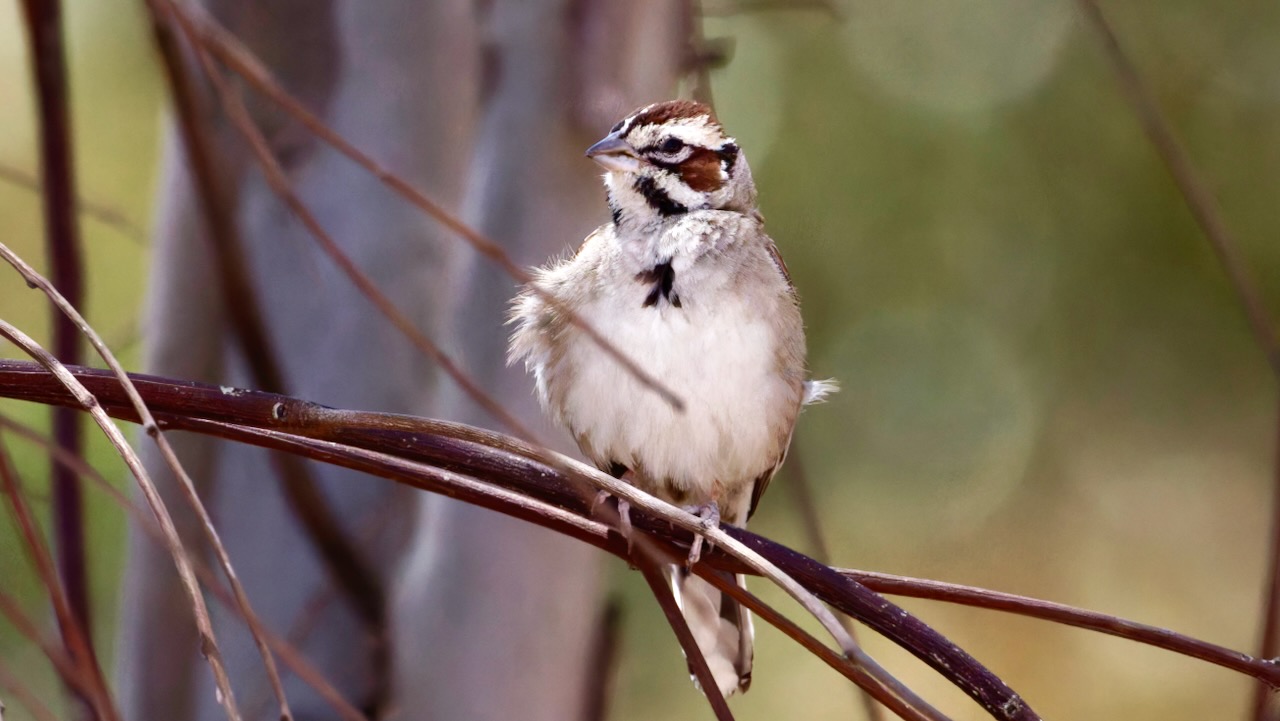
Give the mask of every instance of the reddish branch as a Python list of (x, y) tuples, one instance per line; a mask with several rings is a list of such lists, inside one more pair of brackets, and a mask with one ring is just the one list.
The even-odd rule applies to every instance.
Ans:
[(660, 562), (652, 558), (637, 558), (638, 566), (681, 646), (685, 651), (691, 672), (708, 700), (718, 721), (733, 721), (734, 718), (728, 707), (726, 699), (721, 694), (705, 658), (695, 639), (667, 581), (660, 570)]
[(68, 659), (75, 668), (79, 683), (69, 680), (69, 684), (84, 701), (91, 714), (108, 721), (118, 721), (120, 717), (114, 708), (102, 670), (84, 629), (73, 616), (70, 600), (56, 575), (53, 560), (45, 544), (43, 535), (19, 485), (17, 474), (4, 447), (0, 443), (0, 485), (31, 561), (46, 590), (62, 633)]
[[(468, 426), (405, 416), (337, 410), (287, 397), (135, 375), (134, 380), (159, 421), (167, 427), (202, 432), (295, 453), (360, 470), (503, 512), (559, 531), (626, 558), (626, 544), (614, 536), (551, 517), (534, 504), (518, 504), (450, 481), (451, 474), (463, 474), (586, 517), (589, 511), (584, 505), (577, 480), (550, 463), (541, 462), (542, 452), (513, 439)], [(943, 584), (832, 569), (771, 541), (739, 529), (726, 527), (730, 534), (789, 573), (826, 602), (862, 621), (919, 657), (969, 693), (998, 718), (1037, 718), (1002, 682), (925, 625), (854, 580), (853, 576), (886, 592), (963, 602), (986, 608), (1011, 611), (1106, 632), (1196, 657), (1249, 675), (1271, 686), (1280, 685), (1280, 666), (1169, 631), (1061, 605)], [(63, 405), (75, 402), (36, 364), (14, 361), (0, 361), (0, 396)], [(134, 420), (116, 381), (102, 371), (77, 369), (75, 373), (114, 417)], [(633, 511), (633, 524), (679, 557), (690, 540), (688, 534)], [(747, 570), (716, 550), (705, 557), (712, 567), (738, 572)]]
[[(590, 524), (564, 520), (589, 517), (578, 479), (547, 460), (543, 451), (504, 436), (468, 426), (406, 416), (337, 410), (287, 397), (135, 375), (134, 380), (159, 421), (166, 427), (206, 433), (290, 452), (363, 471), (490, 508), (561, 532), (627, 558), (626, 543)], [(926, 662), (977, 700), (996, 718), (1038, 718), (1002, 681), (925, 624), (842, 573), (767, 539), (727, 526), (728, 533), (783, 569), (826, 602), (873, 628)], [(1273, 685), (1280, 684), (1280, 667), (1171, 632), (1154, 629), (1143, 641), (1218, 663)], [(26, 362), (0, 361), (0, 396), (63, 405), (75, 403), (64, 390), (39, 367)], [(75, 373), (112, 415), (127, 420), (135, 419), (115, 379), (101, 371), (76, 369)], [(634, 526), (679, 557), (690, 541), (688, 534), (633, 511)], [(1115, 635), (1139, 639), (1138, 624), (1098, 615)], [(705, 557), (713, 568), (741, 573), (747, 569), (716, 550)], [(565, 515), (549, 515), (540, 504), (518, 502), (519, 498), (533, 499), (565, 510)], [(1014, 609), (995, 601), (976, 599), (975, 606)], [(479, 486), (458, 483), (458, 474), (485, 482)], [(492, 486), (514, 492), (504, 496), (481, 490)], [(1222, 653), (1234, 655), (1235, 661), (1221, 663)]]
[[(38, 103), (40, 159), (46, 249), (53, 284), (71, 304), (81, 308), (83, 299), (83, 273), (78, 222), (69, 98), (60, 0), (23, 0), (24, 11)], [(60, 618), (64, 643), (69, 644), (74, 631), (65, 625), (66, 620), (77, 623), (92, 655), (92, 627), (85, 551), (83, 499), (75, 475), (57, 464), (51, 470), (57, 562), (71, 612), (69, 620)], [(79, 331), (71, 320), (56, 312), (53, 317), (53, 355), (65, 363), (81, 364)], [(70, 409), (55, 409), (52, 416), (53, 436), (58, 447), (77, 455), (82, 452), (81, 415)]]
[[(1190, 157), (1135, 64), (1124, 49), (1096, 0), (1076, 0), (1082, 15), (1099, 39), (1125, 96), (1148, 138), (1162, 159), (1186, 204), (1220, 262), (1244, 312), (1256, 342), (1263, 353), (1276, 380), (1280, 384), (1280, 341), (1273, 318), (1268, 313), (1256, 280), (1248, 268), (1212, 194), (1200, 177)], [(1267, 659), (1280, 653), (1280, 388), (1277, 389), (1275, 444), (1273, 470), (1271, 526), (1265, 602), (1259, 654)], [(1255, 690), (1252, 717), (1257, 721), (1268, 718), (1268, 701), (1274, 689), (1259, 683)]]
[(1280, 683), (1280, 667), (1275, 666), (1274, 659), (1261, 659), (1220, 646), (1195, 639), (1161, 628), (1062, 604), (970, 586), (849, 569), (840, 569), (841, 573), (880, 593), (941, 601), (1014, 613), (1100, 632), (1176, 652), (1258, 678), (1268, 690)]
[[(525, 285), (533, 279), (529, 271), (515, 263), (503, 247), (481, 234), (354, 145), (308, 109), (300, 100), (288, 93), (262, 62), (200, 6), (175, 3), (170, 0), (148, 0), (153, 3), (162, 3), (173, 19), (197, 44), (319, 139), (366, 170), (381, 183), (463, 240), (482, 256), (494, 263), (513, 279)], [(534, 291), (559, 310), (642, 385), (656, 393), (678, 411), (683, 411), (683, 401), (662, 382), (649, 374), (559, 300), (534, 286)]]
[[(287, 392), (286, 379), (260, 311), (257, 291), (249, 277), (249, 263), (234, 222), (234, 206), (224, 186), (202, 98), (195, 88), (178, 39), (161, 8), (152, 3), (153, 29), (178, 119), (178, 125), (206, 225), (222, 299), (230, 317), (230, 327), (242, 351), (254, 385), (277, 392)], [(297, 457), (273, 453), (271, 457), (290, 509), (313, 544), (321, 561), (348, 604), (355, 610), (374, 642), (372, 659), (378, 686), (371, 693), (370, 706), (385, 707), (390, 688), (383, 682), (389, 678), (390, 652), (386, 642), (387, 608), (384, 590), (376, 572), (343, 528), (305, 465)]]

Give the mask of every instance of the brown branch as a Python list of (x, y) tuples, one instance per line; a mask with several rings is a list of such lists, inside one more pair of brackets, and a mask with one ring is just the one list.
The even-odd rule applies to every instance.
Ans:
[[(334, 462), (546, 525), (555, 525), (530, 508), (517, 509), (468, 489), (426, 477), (427, 467), (414, 477), (411, 466), (393, 467), (390, 456), (380, 461), (351, 453), (353, 448), (382, 449), (428, 465), (436, 472), (457, 470), (583, 515), (588, 512), (572, 482), (560, 472), (533, 460), (538, 452), (513, 439), (459, 424), (397, 415), (341, 411), (274, 394), (237, 390), (230, 392), (201, 384), (134, 375), (133, 381), (164, 425), (299, 452), (321, 461)], [(1280, 666), (1166, 630), (1066, 606), (979, 589), (858, 571), (825, 569), (886, 593), (936, 599), (1019, 612), (1139, 641), (1204, 660), (1275, 685), (1280, 685)], [(0, 360), (0, 396), (36, 402), (64, 404), (72, 402), (58, 384), (31, 363)], [(113, 416), (136, 422), (118, 386), (105, 371), (74, 369), (75, 374)], [(756, 547), (804, 580), (796, 562), (819, 563), (748, 532), (726, 526), (732, 536)], [(626, 558), (626, 545), (597, 526), (559, 522), (555, 529)], [(691, 536), (633, 511), (636, 527), (677, 549), (686, 549)], [(825, 581), (809, 584), (827, 602), (848, 610), (847, 590)], [(747, 570), (715, 549), (705, 558), (713, 567), (734, 572)], [(880, 624), (898, 619), (896, 606), (890, 614), (854, 612), (855, 618), (877, 627), (862, 616), (881, 617)], [(269, 437), (287, 430), (296, 435)], [(911, 645), (887, 633), (901, 645)]]
[[(234, 221), (234, 207), (226, 192), (210, 140), (212, 136), (180, 46), (160, 3), (151, 0), (152, 26), (178, 119), (180, 130), (206, 225), (222, 299), (231, 319), (230, 326), (244, 356), (251, 377), (257, 386), (282, 393), (287, 392), (286, 380), (260, 310), (257, 291), (248, 275), (249, 265)], [(386, 596), (376, 571), (344, 531), (306, 466), (293, 457), (271, 453), (271, 461), (280, 478), (288, 506), (316, 550), (323, 565), (372, 638), (379, 640), (371, 657), (379, 687), (374, 689), (372, 703), (378, 707), (387, 703), (390, 656), (387, 640)], [(274, 662), (264, 655), (269, 678), (275, 679)], [(273, 689), (284, 706), (282, 685), (273, 680)]]
[[(315, 136), (364, 169), (385, 186), (465, 241), (483, 257), (493, 262), (516, 281), (527, 284), (533, 280), (531, 274), (513, 261), (503, 248), (474, 229), (352, 144), (306, 108), (302, 102), (287, 92), (258, 59), (199, 5), (178, 4), (167, 0), (150, 0), (165, 3), (173, 18), (194, 41), (230, 70), (278, 106)], [(643, 386), (656, 393), (677, 411), (684, 411), (683, 401), (661, 381), (647, 372), (603, 336), (590, 324), (556, 298), (539, 287), (532, 286), (533, 292), (561, 313)]]
[[(544, 526), (627, 559), (627, 544), (600, 524), (589, 520), (590, 506), (579, 489), (592, 470), (569, 474), (543, 459), (547, 452), (505, 436), (464, 425), (398, 415), (342, 411), (279, 395), (237, 390), (231, 392), (201, 384), (134, 375), (131, 379), (160, 423), (169, 428), (194, 431), (294, 453), (376, 475), (487, 508)], [(725, 534), (781, 567), (824, 601), (852, 615), (918, 657), (969, 694), (998, 719), (1032, 719), (1039, 718), (1012, 690), (966, 653), (902, 609), (832, 569), (762, 537), (725, 524)], [(61, 385), (27, 362), (0, 361), (0, 396), (61, 405), (72, 402)], [(92, 391), (104, 408), (124, 420), (137, 419), (116, 381), (104, 372), (76, 368), (76, 377)], [(692, 534), (633, 506), (632, 518), (635, 528), (668, 546), (671, 557), (686, 555)], [(729, 572), (751, 572), (718, 545), (702, 562)]]
[(1100, 632), (1192, 657), (1257, 678), (1269, 687), (1280, 686), (1280, 669), (1272, 659), (1261, 659), (1183, 635), (1169, 630), (1058, 603), (968, 586), (850, 569), (840, 569), (841, 573), (880, 593), (927, 599), (1008, 612)]
[(681, 610), (677, 604), (670, 586), (660, 570), (661, 564), (659, 560), (652, 557), (635, 558), (637, 566), (644, 577), (683, 650), (691, 672), (708, 701), (718, 721), (735, 721), (725, 698), (721, 693), (704, 656), (696, 641)]
[[(43, 541), (43, 535), (33, 514), (27, 504), (9, 455), (0, 437), (0, 483), (23, 542), (53, 608), (68, 656), (88, 686), (88, 693), (80, 696), (96, 718), (118, 721), (120, 717), (114, 706), (101, 666), (80, 619), (76, 615), (69, 596), (58, 578), (53, 559)], [(55, 438), (55, 447), (69, 455), (77, 454), (57, 443)]]
[[(59, 721), (48, 708), (30, 689), (25, 686), (4, 662), (0, 660), (0, 687), (6, 690), (11, 696), (19, 701), (36, 721)], [(0, 720), (4, 718), (5, 707), (0, 699)]]
[[(164, 548), (164, 533), (159, 524), (143, 509), (132, 502), (110, 482), (81, 458), (69, 455), (33, 430), (0, 414), (0, 427), (45, 448), (53, 462), (68, 466), (80, 479), (87, 479), (117, 506), (123, 509), (153, 542)], [(265, 627), (260, 627), (272, 651), (278, 655), (286, 666), (330, 704), (344, 721), (370, 721), (367, 717), (343, 697), (304, 656), (294, 644)], [(214, 598), (243, 622), (248, 623), (240, 613), (233, 593), (204, 562), (194, 558), (193, 568), (202, 585), (212, 593)]]
[[(141, 248), (145, 248), (147, 244), (144, 230), (120, 211), (106, 204), (81, 197), (77, 197), (76, 206), (78, 212), (111, 228), (128, 238)], [(11, 185), (31, 192), (39, 196), (44, 193), (38, 178), (23, 170), (5, 163), (0, 163), (0, 180)]]
[(685, 55), (682, 69), (690, 79), (690, 94), (693, 99), (710, 107), (714, 107), (714, 102), (710, 74), (712, 67), (723, 65), (726, 59), (724, 54), (716, 52), (705, 36), (703, 29), (703, 20), (704, 12), (700, 0), (682, 0), (681, 9), (686, 39), (683, 47)]
[(729, 594), (762, 619), (774, 626), (857, 685), (866, 695), (907, 721), (950, 721), (946, 716), (891, 677), (883, 677), (866, 666), (853, 663), (826, 646), (746, 589), (718, 576), (707, 576), (708, 580), (720, 590)]
[[(191, 606), (200, 638), (201, 650), (209, 665), (222, 706), (230, 721), (240, 721), (241, 717), (203, 598), (175, 525), (149, 474), (138, 456), (92, 395), (76, 379), (65, 366), (19, 329), (0, 318), (0, 335), (8, 339), (43, 366), (68, 396), (73, 406), (88, 412), (137, 481), (150, 508), (164, 532), (167, 548), (174, 562)], [(155, 443), (165, 463), (179, 481), (179, 486), (200, 520), (202, 528), (234, 590), (255, 642), (262, 647), (254, 616), (216, 531), (188, 475), (144, 402), (116, 357), (78, 311), (44, 278), (1, 242), (0, 256), (17, 270), (29, 287), (42, 291), (62, 314), (73, 321), (79, 333), (85, 336), (106, 363), (147, 436)], [(290, 717), (273, 659), (264, 652), (264, 662), (269, 677), (281, 692), (281, 718), (288, 721)]]
[[(201, 651), (208, 662), (229, 721), (242, 721), (206, 606), (191, 568), (190, 559), (183, 548), (173, 521), (141, 461), (91, 393), (81, 385), (65, 366), (18, 329), (5, 321), (0, 320), (0, 336), (7, 338), (43, 366), (66, 394), (70, 405), (88, 412), (138, 481), (152, 511), (164, 530), (168, 548), (177, 568), (193, 612), (200, 638)], [(185, 481), (184, 487), (190, 488), (190, 484), (155, 422), (126, 377), (123, 387), (129, 399), (128, 404), (142, 423), (146, 433), (158, 442), (176, 474)], [(40, 277), (38, 281), (27, 277), (34, 286), (47, 282)], [(46, 287), (52, 298), (55, 291)], [(0, 251), (9, 251), (1, 243)]]
[[(1127, 54), (1096, 0), (1076, 0), (1081, 12), (1100, 42), (1124, 94), (1148, 138), (1161, 157), (1185, 202), (1221, 264), (1244, 311), (1256, 343), (1263, 352), (1276, 381), (1280, 384), (1280, 343), (1273, 320), (1267, 311), (1256, 280), (1245, 263), (1212, 194), (1202, 181), (1193, 163), (1135, 64)], [(1271, 526), (1263, 623), (1259, 643), (1259, 656), (1273, 658), (1280, 652), (1280, 390), (1277, 386), (1275, 456), (1273, 463)], [(1267, 701), (1273, 689), (1259, 683), (1255, 688), (1252, 718), (1258, 721), (1268, 718)]]
[[(61, 0), (22, 0), (38, 103), (40, 160), (46, 252), (54, 285), (75, 305), (81, 306), (84, 294), (81, 239), (77, 222), (73, 142), (63, 30)], [(81, 629), (92, 656), (92, 620), (88, 571), (85, 559), (85, 525), (83, 500), (74, 477), (59, 465), (50, 468), (57, 561), (72, 615)], [(74, 323), (57, 312), (52, 317), (52, 351), (64, 363), (82, 364), (80, 337)], [(59, 446), (75, 454), (82, 453), (83, 442), (79, 414), (71, 409), (54, 409), (52, 419), (53, 435)], [(94, 712), (87, 707), (90, 719)]]
[(407, 315), (398, 308), (358, 266), (325, 229), (293, 190), (287, 175), (272, 151), (266, 138), (250, 116), (240, 97), (218, 71), (208, 53), (201, 49), (197, 49), (206, 73), (219, 94), (224, 111), (248, 144), (273, 191), (309, 232), (330, 259), (383, 316), (421, 352), (430, 358), (454, 380), (467, 396), (514, 433), (535, 443), (533, 434), (499, 403), (485, 392), (458, 364), (417, 328)]
[[(1259, 655), (1270, 663), (1280, 661), (1277, 657), (1280, 652), (1280, 395), (1277, 395), (1275, 429), (1273, 437), (1273, 472), (1270, 527), (1266, 589), (1266, 600), (1263, 612), (1263, 625), (1258, 643)], [(1270, 703), (1275, 694), (1276, 684), (1255, 684), (1253, 703), (1253, 721), (1265, 721), (1275, 716), (1270, 713)]]
[[(806, 468), (799, 450), (793, 445), (786, 463), (787, 485), (792, 489), (797, 509), (814, 558), (829, 566), (833, 561), (827, 544)], [(863, 688), (860, 698), (869, 721), (880, 721), (883, 717), (881, 707), (874, 702), (872, 695)], [(847, 631), (856, 638), (856, 631), (846, 617), (845, 622)]]
[(66, 654), (65, 650), (41, 635), (35, 622), (23, 611), (20, 603), (0, 587), (0, 615), (23, 637), (41, 649), (63, 682), (85, 698), (94, 698), (96, 683), (85, 675), (82, 668)]
[(623, 607), (621, 599), (613, 597), (606, 601), (599, 620), (591, 651), (588, 655), (589, 665), (586, 671), (585, 696), (583, 706), (582, 721), (607, 721), (609, 708), (616, 676), (621, 646)]

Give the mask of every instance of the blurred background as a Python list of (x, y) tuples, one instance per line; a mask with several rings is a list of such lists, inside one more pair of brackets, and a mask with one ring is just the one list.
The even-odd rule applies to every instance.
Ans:
[[(837, 565), (976, 585), (1077, 605), (1168, 628), (1246, 652), (1254, 652), (1260, 622), (1275, 432), (1275, 385), (1222, 269), (1121, 94), (1096, 38), (1070, 2), (849, 0), (839, 22), (820, 11), (731, 12), (736, 3), (706, 1), (705, 35), (730, 42), (731, 60), (711, 75), (717, 112), (752, 162), (764, 213), (802, 295), (814, 375), (839, 379), (843, 392), (803, 415), (792, 452), (803, 458)], [(1280, 156), (1280, 5), (1170, 1), (1104, 7), (1212, 191), (1272, 312), (1280, 312), (1280, 245), (1274, 241)], [(141, 5), (69, 0), (66, 9), (80, 193), (123, 219), (109, 223), (82, 215), (88, 274), (87, 316), (132, 368), (140, 361), (151, 221), (156, 211), (166, 94)], [(1244, 677), (1203, 663), (1105, 636), (994, 612), (907, 600), (902, 604), (989, 666), (1048, 718), (1241, 719), (1253, 692)], [(603, 586), (626, 601), (623, 644), (612, 719), (711, 718), (641, 577), (609, 559)], [(0, 6), (0, 170), (0, 238), (37, 267), (44, 267), (39, 199), (19, 178), (37, 175), (35, 115), (25, 39), (16, 2)], [(759, 623), (754, 686), (732, 705), (738, 719), (862, 717), (848, 684), (764, 623)], [(110, 659), (125, 555), (126, 519), (99, 494), (89, 494), (90, 556), (99, 649)], [(982, 719), (985, 714), (926, 667), (864, 630), (870, 652), (955, 719)], [(0, 623), (0, 658), (56, 710), (63, 707), (55, 677), (40, 652)], [(49, 616), (9, 519), (0, 523), (0, 583), (38, 618)], [(786, 469), (753, 520), (752, 530), (807, 551)], [(0, 316), (47, 341), (48, 308), (10, 273), (0, 284)], [(47, 511), (47, 455), (26, 443), (8, 441), (39, 509)], [(123, 488), (132, 486), (96, 434), (89, 433), (91, 459)], [(48, 409), (0, 400), (0, 413), (45, 428)], [(571, 169), (592, 183), (596, 168), (575, 156)], [(22, 706), (7, 698), (9, 719), (28, 719)], [(780, 595), (756, 583), (765, 599), (791, 609)], [(593, 222), (608, 219), (601, 190)]]

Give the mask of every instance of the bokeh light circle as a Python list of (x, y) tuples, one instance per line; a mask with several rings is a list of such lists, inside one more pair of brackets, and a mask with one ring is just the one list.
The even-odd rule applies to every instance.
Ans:
[(1021, 97), (1035, 89), (1053, 70), (1073, 22), (1069, 4), (1057, 2), (1006, 0), (953, 0), (945, 3), (926, 0), (854, 0), (846, 25), (847, 49), (856, 66), (889, 94), (935, 112), (954, 114), (981, 112)]
[(984, 523), (990, 514), (999, 512), (1008, 496), (1022, 482), (1041, 423), (1041, 408), (1023, 363), (1000, 332), (975, 315), (947, 307), (885, 310), (858, 322), (815, 366), (836, 372), (844, 388), (824, 413), (828, 421), (805, 431), (834, 457), (822, 459), (823, 465), (846, 476), (847, 485), (861, 488), (858, 503), (863, 506), (886, 504), (875, 515), (891, 518), (893, 524), (918, 525), (933, 536), (960, 533)]

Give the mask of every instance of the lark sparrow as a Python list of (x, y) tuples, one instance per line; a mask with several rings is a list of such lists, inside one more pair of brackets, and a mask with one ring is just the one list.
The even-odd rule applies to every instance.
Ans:
[[(672, 503), (697, 507), (706, 517), (744, 526), (785, 456), (801, 406), (824, 396), (835, 387), (827, 381), (806, 381), (806, 346), (797, 297), (774, 243), (765, 233), (750, 169), (737, 143), (725, 134), (709, 107), (692, 101), (670, 101), (643, 107), (621, 121), (585, 154), (607, 170), (604, 179), (612, 221), (589, 234), (574, 256), (536, 271), (533, 283), (586, 321), (684, 400), (682, 412), (642, 385), (545, 299), (525, 287), (514, 301), (509, 362), (525, 361), (545, 409), (574, 436), (582, 452), (598, 467)], [(670, 571), (677, 598), (721, 692), (726, 696), (750, 686), (754, 634), (749, 612), (682, 567)]]

